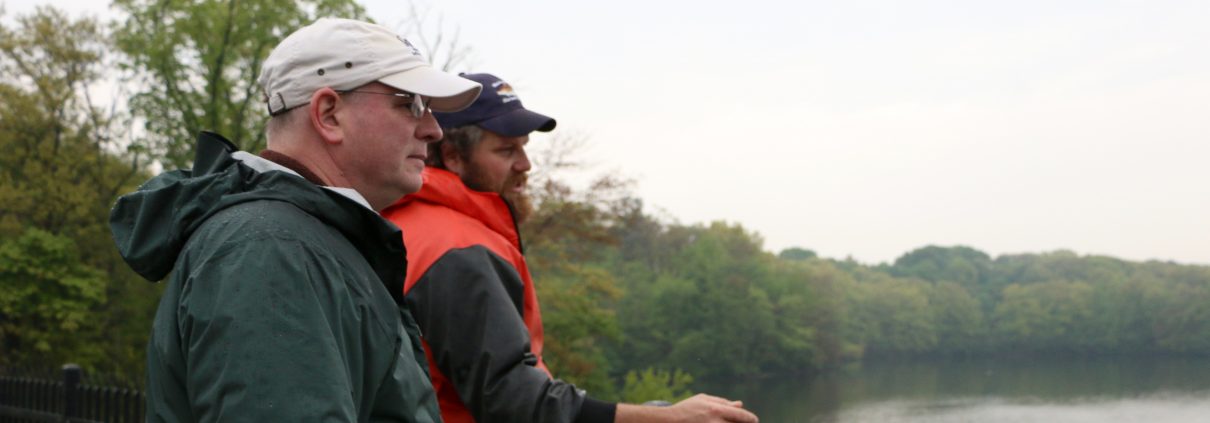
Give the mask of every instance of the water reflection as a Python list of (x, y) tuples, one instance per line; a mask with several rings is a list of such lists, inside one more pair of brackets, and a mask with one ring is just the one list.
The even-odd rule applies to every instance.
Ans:
[(1002, 398), (981, 397), (975, 398), (959, 398), (934, 402), (924, 401), (890, 401), (863, 403), (832, 416), (816, 416), (807, 421), (823, 423), (828, 422), (903, 422), (907, 423), (926, 422), (985, 422), (989, 423), (1030, 422), (1096, 423), (1115, 422), (1194, 422), (1210, 420), (1210, 397), (1184, 394), (1164, 393), (1146, 397), (1126, 399), (1101, 399), (1091, 398), (1065, 403), (1051, 403), (1036, 401), (1012, 402)]
[(1043, 360), (979, 360), (870, 364), (805, 380), (782, 380), (751, 386), (721, 387), (714, 392), (745, 399), (748, 406), (760, 414), (763, 422), (996, 422), (1028, 422), (1145, 421), (1149, 423), (1199, 421), (1210, 421), (1210, 360), (1188, 358), (1110, 359), (1055, 358)]

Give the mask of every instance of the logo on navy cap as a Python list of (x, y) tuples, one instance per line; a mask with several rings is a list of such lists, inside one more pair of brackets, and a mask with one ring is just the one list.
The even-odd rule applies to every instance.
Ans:
[(492, 87), (496, 89), (496, 93), (501, 99), (503, 104), (519, 100), (518, 96), (513, 90), (510, 85), (503, 81), (497, 81), (492, 83)]

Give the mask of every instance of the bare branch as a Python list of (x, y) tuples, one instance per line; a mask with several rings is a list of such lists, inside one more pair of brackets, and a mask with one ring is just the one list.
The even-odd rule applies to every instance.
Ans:
[(410, 40), (414, 40), (423, 50), (429, 54), (429, 60), (433, 66), (447, 72), (469, 71), (473, 64), (473, 48), (462, 43), (459, 28), (447, 29), (443, 15), (438, 15), (436, 25), (430, 25), (431, 8), (420, 8), (416, 2), (410, 2), (407, 15), (400, 24), (397, 30), (403, 33)]

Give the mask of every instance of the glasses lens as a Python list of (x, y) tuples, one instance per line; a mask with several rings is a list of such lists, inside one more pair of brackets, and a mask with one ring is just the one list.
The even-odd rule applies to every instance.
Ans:
[(417, 94), (402, 92), (387, 93), (367, 91), (349, 90), (337, 91), (339, 93), (359, 93), (385, 95), (400, 97), (410, 99), (410, 112), (417, 118), (423, 117), (425, 113), (430, 111), (429, 106), (429, 101), (432, 99), (427, 99)]
[(419, 95), (413, 93), (412, 98), (411, 111), (414, 116), (418, 118), (422, 117), (428, 109), (428, 100)]

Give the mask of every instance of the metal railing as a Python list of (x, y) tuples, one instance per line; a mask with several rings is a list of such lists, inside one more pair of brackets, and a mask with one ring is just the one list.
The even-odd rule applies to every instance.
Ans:
[(62, 380), (43, 378), (0, 375), (0, 423), (55, 422), (92, 423), (99, 422), (130, 423), (142, 421), (144, 417), (145, 398), (143, 393), (133, 389), (87, 385), (82, 383), (82, 370), (75, 363), (62, 366)]

